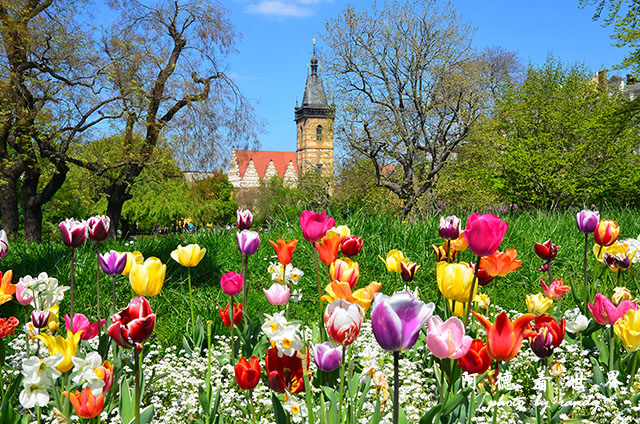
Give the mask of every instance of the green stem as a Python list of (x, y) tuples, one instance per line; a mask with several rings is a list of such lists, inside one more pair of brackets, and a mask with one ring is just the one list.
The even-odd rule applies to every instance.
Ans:
[(247, 304), (247, 291), (248, 286), (247, 275), (247, 265), (248, 259), (246, 254), (242, 254), (242, 267), (243, 289), (243, 320), (246, 324), (247, 319), (248, 319), (247, 315), (248, 311)]
[(97, 264), (97, 279), (96, 283), (97, 291), (97, 317), (99, 323), (101, 317), (100, 300), (100, 264), (98, 258), (100, 254), (100, 251), (99, 242), (96, 242), (96, 246), (97, 256), (96, 260)]
[(253, 424), (256, 424), (255, 415), (255, 410), (253, 401), (252, 396), (252, 390), (248, 390), (247, 389), (246, 394), (250, 408), (251, 420)]
[(622, 272), (622, 270), (620, 269), (618, 269), (617, 274), (617, 287), (620, 287)]
[(610, 332), (609, 349), (610, 347), (609, 356), (609, 372), (613, 371), (614, 355), (616, 341), (615, 334), (613, 328), (613, 326), (610, 326)]
[[(445, 381), (445, 375), (442, 363), (440, 363), (440, 391), (438, 401), (440, 405), (440, 409), (439, 407), (436, 417), (433, 422), (436, 424), (440, 423), (441, 414), (445, 403), (444, 401), (445, 389), (444, 391)], [(434, 367), (435, 367), (438, 362), (434, 360)], [(434, 373), (436, 376), (436, 370), (434, 369)]]
[(195, 321), (194, 314), (193, 297), (192, 288), (190, 267), (188, 267), (188, 280), (189, 296), (190, 300), (191, 320), (191, 339), (195, 341)]
[(448, 238), (446, 241), (446, 248), (447, 262), (450, 263), (452, 262), (452, 258), (450, 252), (450, 241)]
[(141, 350), (136, 347), (135, 350), (135, 406), (134, 404), (135, 412), (135, 424), (140, 424), (140, 403), (141, 401), (140, 396), (140, 389), (141, 391), (140, 378), (141, 371), (140, 364), (140, 356)]
[[(498, 403), (497, 399), (494, 399), (495, 401), (492, 420), (493, 424), (497, 424), (498, 407)], [(495, 366), (496, 371), (495, 376), (496, 374), (496, 384), (497, 382), (499, 371), (500, 361), (496, 361), (496, 368)], [(498, 396), (498, 390), (496, 390), (495, 395)]]
[(551, 260), (548, 260), (546, 264), (547, 264), (547, 270), (549, 278), (549, 283), (550, 285), (553, 281), (553, 276), (551, 266)]
[(234, 336), (234, 332), (233, 311), (233, 296), (229, 296), (229, 307), (230, 329), (230, 335), (231, 333), (230, 341), (231, 353), (232, 361), (232, 365), (235, 365), (236, 361), (235, 360)]
[(634, 382), (637, 369), (638, 353), (638, 351), (634, 351), (633, 354), (633, 359), (631, 373), (630, 381), (630, 385), (633, 387)]
[(41, 420), (41, 410), (40, 406), (36, 406), (36, 420), (37, 424), (40, 424)]
[(339, 417), (341, 418), (341, 422), (344, 422), (343, 418), (343, 410), (344, 388), (345, 372), (346, 356), (346, 352), (347, 346), (343, 344), (342, 347), (342, 355), (341, 374), (340, 378), (339, 407), (338, 405)]
[(393, 354), (394, 356), (394, 387), (393, 410), (393, 424), (399, 424), (399, 389), (400, 385), (399, 378), (399, 362), (400, 352), (395, 350)]
[(590, 299), (589, 293), (588, 282), (587, 261), (588, 263), (588, 233), (585, 233), (585, 237), (584, 260), (584, 293), (585, 297), (583, 305), (583, 313), (586, 314), (587, 312), (587, 304)]
[(117, 309), (116, 302), (117, 304), (116, 295), (116, 275), (113, 275), (112, 278), (112, 314), (115, 314), (117, 310)]
[(322, 297), (322, 286), (320, 274), (319, 270), (318, 255), (317, 249), (314, 248), (314, 262), (317, 280), (318, 296), (318, 300), (319, 304), (321, 302), (320, 298)]
[(470, 393), (470, 400), (469, 411), (467, 417), (467, 424), (471, 424), (472, 422), (472, 418), (474, 417), (475, 407), (475, 397), (476, 381), (476, 377), (474, 377), (473, 380), (473, 385), (472, 389)]
[(309, 424), (315, 424), (315, 419), (313, 411), (313, 406), (311, 396), (311, 388), (309, 380), (309, 374), (306, 351), (303, 353), (299, 353), (302, 361), (303, 377), (304, 384), (305, 390), (305, 399), (308, 411), (308, 420)]
[(210, 385), (211, 377), (211, 344), (212, 322), (210, 319), (207, 323), (207, 344), (208, 342), (207, 359), (208, 365), (206, 377), (206, 391), (208, 402), (210, 402), (211, 396), (210, 398), (211, 392), (211, 383)]
[(467, 310), (465, 314), (464, 324), (464, 328), (467, 329), (467, 326), (471, 309), (473, 298), (475, 286), (477, 279), (478, 272), (479, 270), (481, 257), (479, 255), (477, 258), (475, 269), (468, 301), (468, 305)]
[(74, 305), (74, 256), (75, 249), (71, 247), (70, 281), (70, 326), (73, 332)]

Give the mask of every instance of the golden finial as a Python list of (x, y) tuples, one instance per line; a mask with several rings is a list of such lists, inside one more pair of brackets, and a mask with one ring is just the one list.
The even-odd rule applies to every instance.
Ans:
[(316, 40), (314, 37), (312, 40), (314, 46), (315, 46)]

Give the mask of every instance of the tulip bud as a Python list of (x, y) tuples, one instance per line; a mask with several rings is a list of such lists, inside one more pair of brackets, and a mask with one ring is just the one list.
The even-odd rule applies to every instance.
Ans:
[(550, 368), (550, 374), (555, 377), (557, 378), (561, 376), (564, 372), (565, 370), (562, 362), (558, 361), (555, 361), (551, 363)]
[(238, 209), (237, 212), (237, 226), (239, 230), (245, 230), (249, 229), (252, 225), (253, 221), (253, 215), (249, 210), (245, 209)]
[(619, 224), (615, 221), (609, 220), (601, 220), (596, 226), (594, 232), (594, 239), (596, 243), (601, 246), (609, 246), (613, 244), (617, 241), (620, 232), (620, 228)]
[(260, 245), (260, 240), (258, 232), (247, 230), (243, 230), (237, 233), (238, 248), (241, 253), (248, 256), (253, 255), (258, 249)]
[(401, 262), (401, 278), (406, 282), (411, 282), (414, 278), (416, 273), (421, 266), (413, 262)]
[(541, 293), (526, 296), (526, 302), (529, 313), (538, 313), (538, 314), (546, 312), (553, 304), (553, 300), (546, 297)]
[(285, 284), (281, 284), (275, 281), (268, 290), (262, 289), (268, 301), (273, 305), (284, 305), (288, 303), (290, 296), (290, 288)]
[(564, 285), (563, 280), (559, 279), (554, 280), (548, 287), (542, 278), (540, 281), (543, 292), (546, 297), (553, 300), (558, 300), (562, 298), (565, 292), (570, 291), (570, 286)]
[(37, 328), (42, 329), (48, 326), (48, 323), (50, 312), (49, 310), (33, 310), (31, 314), (33, 326)]
[(439, 227), (438, 229), (439, 235), (442, 239), (450, 240), (454, 240), (458, 238), (460, 234), (461, 228), (461, 220), (457, 216), (453, 215), (445, 218), (443, 217), (440, 218)]
[(245, 357), (240, 357), (239, 362), (234, 367), (235, 378), (237, 383), (242, 390), (251, 390), (256, 387), (260, 380), (261, 370), (260, 364), (258, 359), (255, 355), (250, 358), (249, 362)]
[[(242, 303), (233, 303), (233, 321), (234, 325), (239, 325), (243, 318), (243, 314)], [(219, 314), (223, 322), (226, 327), (231, 327), (230, 319), (229, 314), (229, 308), (228, 303), (224, 310), (220, 307), (218, 308)]]
[(83, 221), (77, 221), (72, 218), (70, 218), (63, 221), (58, 225), (61, 231), (62, 239), (63, 243), (68, 247), (72, 248), (76, 248), (80, 247), (86, 238), (87, 234), (87, 224)]
[(363, 246), (363, 239), (354, 235), (350, 235), (342, 239), (340, 246), (341, 252), (346, 256), (351, 257), (357, 255), (361, 250)]
[(543, 260), (548, 261), (555, 259), (557, 255), (558, 250), (560, 246), (553, 244), (551, 239), (548, 239), (547, 241), (541, 244), (535, 242), (534, 249), (535, 254)]
[(593, 233), (599, 221), (600, 217), (598, 211), (593, 211), (586, 209), (577, 214), (576, 219), (577, 226), (579, 231), (586, 234)]
[(0, 259), (1, 259), (6, 256), (9, 250), (9, 243), (7, 235), (5, 231), (4, 230), (0, 230)]
[(242, 274), (238, 274), (233, 271), (231, 271), (222, 275), (220, 282), (221, 287), (225, 293), (230, 296), (234, 296), (239, 294), (242, 290), (243, 283), (243, 279)]
[(537, 336), (531, 337), (531, 347), (533, 351), (539, 358), (544, 359), (549, 357), (553, 353), (554, 347), (553, 342), (553, 338), (551, 334), (547, 328), (542, 328)]
[(335, 346), (330, 342), (328, 341), (323, 343), (312, 346), (314, 360), (318, 368), (319, 369), (325, 372), (330, 372), (340, 367), (342, 362), (343, 350), (343, 346)]
[(617, 306), (618, 305), (623, 301), (631, 301), (632, 299), (631, 293), (627, 288), (623, 287), (615, 287), (614, 289), (614, 293), (611, 299), (613, 303)]
[(87, 224), (87, 228), (88, 236), (92, 241), (99, 242), (104, 241), (107, 237), (110, 227), (110, 221), (109, 217), (105, 216), (95, 216), (88, 219)]

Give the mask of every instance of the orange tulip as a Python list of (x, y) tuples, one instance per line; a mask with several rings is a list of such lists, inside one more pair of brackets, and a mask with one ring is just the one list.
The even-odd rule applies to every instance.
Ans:
[(103, 408), (104, 396), (102, 393), (96, 397), (92, 393), (91, 389), (87, 387), (82, 392), (76, 391), (72, 393), (66, 392), (61, 393), (65, 396), (68, 397), (78, 416), (82, 418), (89, 419), (94, 418), (100, 414)]
[(4, 275), (0, 271), (0, 305), (8, 302), (16, 291), (16, 285), (11, 283), (12, 275), (12, 271), (6, 271)]
[(376, 282), (371, 282), (367, 287), (359, 289), (353, 292), (348, 282), (343, 282), (334, 280), (324, 289), (328, 294), (323, 296), (321, 299), (329, 302), (330, 303), (337, 299), (342, 299), (348, 302), (360, 305), (366, 313), (375, 295), (381, 288), (381, 284)]
[(527, 329), (529, 322), (537, 317), (537, 314), (528, 313), (516, 318), (512, 323), (504, 311), (498, 315), (494, 324), (488, 321), (488, 319), (472, 310), (473, 314), (485, 328), (487, 333), (487, 352), (490, 357), (498, 361), (511, 361), (519, 352), (524, 338), (538, 334), (534, 331)]
[(293, 251), (295, 250), (298, 240), (294, 239), (288, 242), (280, 238), (279, 237), (277, 244), (269, 239), (269, 241), (276, 251), (278, 260), (282, 265), (286, 265), (291, 263)]
[(332, 233), (329, 235), (325, 236), (321, 239), (315, 243), (316, 248), (319, 254), (321, 260), (324, 264), (329, 265), (334, 262), (337, 258), (339, 246), (341, 241), (343, 237), (337, 233)]
[(499, 276), (503, 277), (509, 274), (509, 273), (518, 269), (522, 266), (522, 262), (517, 259), (517, 251), (512, 248), (507, 250), (504, 252), (496, 251), (493, 255), (481, 258), (480, 267), (484, 269), (492, 276)]

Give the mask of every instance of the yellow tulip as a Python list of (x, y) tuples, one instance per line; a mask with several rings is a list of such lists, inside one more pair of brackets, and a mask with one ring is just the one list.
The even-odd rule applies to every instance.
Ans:
[(47, 326), (51, 333), (52, 334), (56, 333), (59, 328), (59, 307), (56, 303), (52, 307), (46, 308), (49, 312), (49, 316), (47, 324)]
[(142, 253), (138, 251), (133, 251), (135, 252), (126, 252), (127, 256), (127, 262), (125, 267), (121, 274), (122, 275), (129, 275), (133, 266), (134, 263), (140, 264), (144, 264), (144, 259)]
[(129, 277), (133, 289), (138, 296), (150, 297), (158, 295), (163, 285), (166, 271), (166, 267), (157, 257), (150, 257), (142, 264), (135, 263), (132, 268)]
[(622, 339), (625, 348), (629, 351), (637, 351), (640, 347), (640, 310), (630, 310), (625, 313), (625, 315), (614, 324), (614, 331), (616, 335)]
[(538, 294), (526, 296), (526, 302), (529, 313), (536, 313), (540, 314), (546, 312), (553, 304), (553, 300), (547, 297), (542, 293), (538, 293)]
[(487, 309), (489, 307), (490, 303), (490, 299), (488, 295), (484, 294), (476, 294), (474, 298), (474, 303), (479, 307), (483, 309)]
[(611, 298), (612, 301), (616, 306), (621, 302), (625, 300), (630, 301), (632, 300), (631, 292), (626, 288), (624, 287), (615, 287), (614, 289), (614, 293)]
[(457, 252), (461, 252), (465, 251), (468, 247), (467, 241), (464, 237), (464, 231), (461, 231), (459, 236), (456, 240), (451, 240), (451, 248), (455, 250)]
[(59, 335), (54, 338), (53, 336), (47, 334), (38, 336), (45, 344), (48, 349), (51, 357), (58, 353), (62, 354), (65, 358), (56, 367), (57, 370), (62, 373), (66, 372), (73, 368), (72, 358), (76, 355), (77, 348), (81, 337), (82, 331), (74, 333), (67, 331), (67, 339)]
[(206, 248), (202, 248), (197, 244), (190, 244), (184, 247), (180, 245), (173, 251), (171, 253), (171, 258), (185, 267), (193, 267), (197, 266), (204, 256), (206, 252)]
[(351, 232), (349, 228), (345, 225), (339, 225), (341, 226), (336, 226), (327, 231), (327, 235), (329, 236), (333, 234), (339, 234), (342, 238), (347, 237), (351, 235)]
[(400, 273), (401, 271), (401, 262), (409, 261), (400, 250), (394, 249), (387, 254), (386, 260), (379, 256), (379, 257), (385, 264), (387, 271), (391, 272)]
[(594, 255), (598, 261), (604, 264), (605, 263), (603, 257), (604, 253), (609, 253), (614, 255), (617, 254), (626, 254), (628, 250), (628, 245), (616, 242), (609, 246), (601, 246), (595, 243), (592, 250)]
[[(460, 302), (468, 302), (474, 274), (473, 270), (468, 263), (463, 262), (455, 263), (449, 263), (442, 261), (437, 264), (436, 276), (439, 289), (446, 298)], [(475, 296), (478, 285), (476, 284), (474, 288), (473, 298)]]

